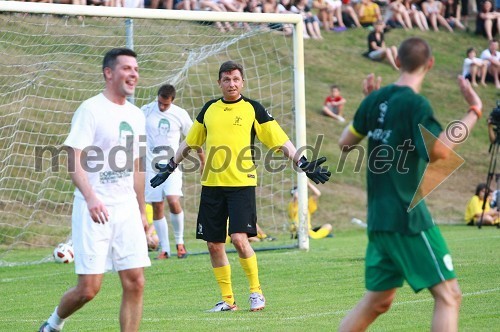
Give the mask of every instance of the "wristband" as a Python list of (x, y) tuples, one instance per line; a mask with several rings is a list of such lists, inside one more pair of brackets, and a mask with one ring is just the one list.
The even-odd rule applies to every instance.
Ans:
[(479, 118), (481, 118), (482, 114), (482, 112), (480, 108), (476, 105), (471, 105), (470, 107), (469, 105), (469, 110), (467, 111), (471, 112), (470, 111), (474, 112), (477, 116)]
[(307, 163), (307, 159), (304, 156), (300, 156), (302, 157), (296, 162), (296, 165), (300, 168), (306, 161)]

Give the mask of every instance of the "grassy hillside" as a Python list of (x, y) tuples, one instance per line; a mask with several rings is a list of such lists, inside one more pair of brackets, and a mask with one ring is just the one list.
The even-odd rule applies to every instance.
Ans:
[[(324, 98), (328, 93), (330, 84), (339, 84), (346, 99), (346, 118), (350, 120), (363, 97), (361, 90), (362, 79), (370, 72), (382, 77), (384, 85), (397, 79), (398, 73), (385, 63), (375, 63), (361, 56), (367, 47), (366, 38), (369, 31), (358, 29), (340, 33), (324, 33), (325, 41), (306, 40), (305, 44), (306, 74), (307, 126), (309, 142), (314, 141), (318, 134), (326, 135), (323, 141), (322, 151), (329, 159), (330, 165), (335, 167), (339, 159), (339, 150), (336, 144), (344, 125), (322, 116), (320, 111)], [(431, 101), (438, 119), (444, 127), (452, 120), (460, 119), (467, 109), (467, 105), (463, 100), (456, 84), (456, 76), (461, 73), (467, 47), (474, 47), (480, 52), (489, 45), (486, 40), (471, 33), (460, 33), (405, 31), (397, 29), (386, 33), (386, 45), (398, 45), (403, 40), (411, 36), (424, 37), (432, 47), (436, 62), (423, 86), (422, 93)], [(464, 165), (427, 197), (426, 201), (437, 221), (442, 223), (453, 222), (462, 222), (464, 207), (473, 192), (477, 183), (486, 181), (488, 167), (491, 159), (488, 152), (489, 144), (485, 119), (494, 106), (499, 95), (492, 83), (487, 87), (476, 88), (483, 101), (485, 117), (480, 120), (465, 143), (460, 145), (456, 151), (465, 161)], [(331, 183), (322, 187), (324, 195), (321, 202), (318, 220), (332, 220), (336, 227), (343, 227), (352, 216), (365, 217), (364, 173), (355, 175), (352, 163), (341, 173), (334, 173)]]

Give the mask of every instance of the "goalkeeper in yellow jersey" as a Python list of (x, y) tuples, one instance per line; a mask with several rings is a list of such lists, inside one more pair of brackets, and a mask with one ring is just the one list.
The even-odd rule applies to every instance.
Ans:
[[(308, 212), (307, 216), (308, 222), (308, 234), (310, 238), (315, 239), (319, 239), (332, 236), (332, 225), (328, 223), (322, 225), (314, 228), (311, 225), (311, 215), (317, 211), (318, 205), (318, 200), (321, 195), (320, 190), (315, 186), (312, 183), (308, 182), (308, 186), (311, 190), (313, 195), (309, 196), (308, 205)], [(292, 198), (288, 206), (288, 212), (290, 219), (290, 229), (292, 237), (296, 237), (298, 228), (298, 196), (297, 187), (294, 187), (291, 191)]]
[(255, 188), (257, 184), (256, 166), (253, 158), (255, 150), (253, 139), (257, 138), (271, 150), (280, 150), (300, 168), (311, 179), (317, 183), (327, 182), (331, 174), (322, 164), (326, 161), (325, 157), (309, 162), (305, 157), (300, 155), (283, 130), (266, 109), (258, 102), (240, 95), (244, 84), (243, 66), (232, 61), (227, 61), (221, 65), (217, 82), (223, 96), (207, 102), (198, 115), (185, 140), (181, 144), (175, 156), (165, 165), (156, 165), (160, 172), (149, 182), (154, 188), (164, 182), (186, 156), (189, 150), (199, 148), (205, 143), (206, 161), (201, 180), (202, 187), (196, 232), (196, 237), (207, 242), (214, 274), (223, 298), (209, 312), (232, 311), (237, 309), (231, 283), (231, 269), (225, 250), (226, 231), (238, 253), (240, 263), (248, 279), (250, 287), (250, 311), (262, 310), (266, 303), (260, 285), (256, 255), (247, 238), (257, 235), (257, 221)]

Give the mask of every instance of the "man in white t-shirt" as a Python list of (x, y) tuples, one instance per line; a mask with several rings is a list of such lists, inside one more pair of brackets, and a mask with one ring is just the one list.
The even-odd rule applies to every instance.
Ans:
[(123, 290), (120, 312), (120, 327), (122, 331), (138, 331), (142, 316), (144, 283), (144, 267), (151, 265), (148, 255), (145, 230), (147, 226), (144, 197), (144, 172), (140, 171), (142, 153), (146, 149), (138, 145), (145, 142), (145, 118), (140, 109), (127, 101), (126, 97), (133, 95), (139, 78), (136, 52), (126, 48), (115, 48), (106, 53), (103, 62), (103, 73), (105, 81), (105, 88), (103, 92), (83, 102), (73, 116), (70, 133), (64, 143), (68, 153), (68, 169), (75, 188), (72, 221), (72, 238), (75, 256), (75, 271), (78, 275), (78, 284), (65, 293), (49, 319), (40, 327), (39, 331), (62, 331), (64, 320), (94, 298), (100, 290), (104, 273), (111, 270), (118, 272)]
[[(155, 167), (155, 163), (167, 163), (169, 159), (174, 156), (179, 147), (181, 136), (186, 136), (193, 123), (187, 111), (173, 104), (176, 93), (174, 86), (166, 84), (159, 88), (156, 100), (142, 107), (146, 120), (147, 146), (146, 179), (150, 180), (159, 172)], [(146, 202), (152, 203), (153, 211), (153, 223), (160, 242), (161, 249), (157, 259), (166, 259), (171, 256), (168, 227), (164, 211), (164, 201), (166, 197), (170, 212), (170, 220), (173, 226), (178, 258), (187, 258), (187, 253), (184, 243), (184, 214), (180, 201), (182, 194), (182, 173), (180, 168), (161, 185), (155, 188), (151, 187), (146, 180)], [(202, 168), (204, 163), (203, 149), (199, 148), (198, 153)]]
[(476, 57), (476, 49), (472, 47), (467, 49), (466, 53), (467, 57), (464, 59), (462, 71), (462, 76), (471, 82), (473, 88), (478, 86), (477, 80), (479, 77), (481, 85), (486, 86), (486, 79), (488, 67), (488, 61), (486, 61)]
[(489, 41), (489, 45), (487, 49), (486, 49), (481, 53), (480, 58), (488, 61), (488, 74), (486, 80), (494, 82), (497, 89), (500, 89), (500, 53), (498, 50), (499, 44), (497, 40), (494, 39)]

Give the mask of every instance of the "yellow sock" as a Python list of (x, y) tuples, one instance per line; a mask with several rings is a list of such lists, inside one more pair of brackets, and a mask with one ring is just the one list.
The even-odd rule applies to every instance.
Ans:
[(308, 235), (313, 239), (319, 239), (326, 238), (330, 233), (329, 229), (321, 228), (317, 231), (309, 230)]
[(220, 288), (222, 296), (222, 300), (226, 302), (231, 305), (233, 305), (235, 301), (233, 292), (232, 288), (231, 277), (231, 269), (230, 265), (226, 265), (221, 267), (213, 268), (213, 271), (217, 282)]
[(248, 258), (239, 258), (240, 263), (248, 279), (250, 286), (250, 293), (257, 292), (262, 294), (262, 291), (260, 285), (258, 274), (258, 268), (256, 254)]

